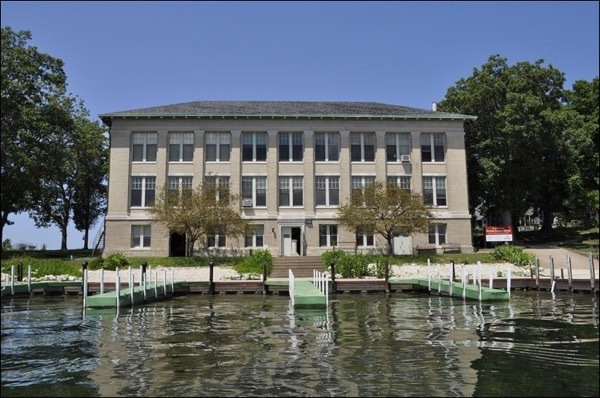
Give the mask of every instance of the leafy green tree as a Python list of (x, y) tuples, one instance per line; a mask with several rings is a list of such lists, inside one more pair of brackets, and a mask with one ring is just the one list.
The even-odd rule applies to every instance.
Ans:
[(92, 122), (85, 117), (80, 117), (75, 120), (76, 132), (73, 147), (76, 166), (75, 186), (72, 206), (73, 210), (73, 219), (76, 229), (84, 232), (84, 249), (88, 249), (88, 243), (89, 231), (106, 211), (106, 200), (107, 190), (106, 181), (108, 173), (108, 141), (105, 129), (96, 122)]
[(31, 202), (39, 183), (43, 176), (50, 173), (56, 162), (46, 151), (46, 146), (55, 142), (57, 132), (64, 123), (63, 100), (66, 91), (66, 77), (61, 60), (39, 51), (35, 46), (27, 45), (32, 35), (27, 31), (14, 32), (10, 27), (1, 27), (1, 77), (0, 81), (1, 101), (1, 192), (0, 241), (5, 225), (13, 225), (8, 216), (32, 209)]
[(471, 76), (461, 79), (453, 86), (449, 88), (445, 97), (439, 106), (440, 110), (476, 115), (479, 119), (465, 122), (465, 130), (471, 213), (479, 205), (497, 223), (513, 225), (515, 231), (520, 216), (531, 207), (540, 210), (543, 215), (544, 228), (552, 227), (553, 213), (563, 209), (563, 198), (566, 193), (566, 166), (568, 162), (568, 154), (564, 134), (566, 120), (561, 115), (564, 96), (564, 74), (550, 65), (546, 67), (543, 60), (508, 65), (506, 58), (494, 55), (479, 69), (475, 68)]
[(566, 214), (570, 219), (579, 221), (585, 226), (598, 225), (599, 197), (600, 186), (599, 181), (600, 174), (599, 125), (599, 94), (600, 90), (598, 76), (590, 82), (582, 80), (577, 81), (573, 84), (573, 88), (566, 93), (567, 101), (565, 109), (565, 116), (567, 120), (566, 137), (566, 142), (569, 152), (568, 175), (568, 193), (566, 201)]
[(376, 233), (382, 236), (387, 242), (388, 255), (393, 253), (393, 238), (397, 236), (428, 232), (430, 221), (433, 217), (429, 209), (425, 206), (422, 196), (413, 192), (408, 192), (393, 183), (384, 183), (378, 181), (367, 186), (363, 190), (354, 192), (349, 202), (341, 205), (337, 219), (339, 225), (353, 231), (359, 231), (366, 234)]
[(243, 235), (252, 229), (251, 225), (241, 217), (239, 210), (233, 205), (237, 203), (238, 197), (230, 193), (228, 187), (213, 183), (205, 183), (193, 189), (170, 190), (165, 186), (156, 196), (154, 205), (148, 209), (148, 213), (154, 216), (157, 222), (163, 225), (170, 231), (186, 236), (186, 256), (193, 256), (193, 252), (196, 242), (206, 235), (223, 234), (232, 237)]

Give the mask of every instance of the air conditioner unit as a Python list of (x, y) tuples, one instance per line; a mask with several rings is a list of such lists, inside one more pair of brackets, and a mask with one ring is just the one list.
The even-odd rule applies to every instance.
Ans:
[(401, 159), (400, 159), (402, 163), (406, 162), (410, 162), (411, 158), (412, 157), (408, 154), (404, 155), (401, 155)]
[(252, 207), (253, 203), (252, 205), (252, 199), (242, 199), (242, 207)]

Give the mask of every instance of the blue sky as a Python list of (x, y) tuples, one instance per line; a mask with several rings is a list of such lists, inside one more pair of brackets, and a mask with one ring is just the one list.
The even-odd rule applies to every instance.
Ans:
[[(595, 1), (535, 2), (162, 2), (25, 2), (1, 1), (1, 24), (17, 30), (31, 30), (32, 42), (39, 50), (64, 60), (70, 91), (82, 99), (94, 118), (101, 113), (199, 100), (271, 100), (372, 101), (429, 109), (432, 103), (441, 100), (450, 86), (486, 62), (490, 55), (499, 53), (511, 63), (541, 59), (565, 73), (568, 88), (577, 80), (591, 80), (599, 74), (599, 3)], [(16, 224), (4, 228), (4, 237), (15, 243), (45, 244), (48, 249), (60, 249), (59, 228), (37, 229), (26, 214), (11, 217)], [(68, 248), (82, 248), (82, 234), (70, 228)]]

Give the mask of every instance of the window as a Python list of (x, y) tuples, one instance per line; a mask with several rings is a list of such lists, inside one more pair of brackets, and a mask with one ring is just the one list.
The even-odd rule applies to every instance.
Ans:
[(145, 207), (152, 206), (154, 203), (156, 186), (156, 177), (131, 177), (131, 207)]
[(437, 206), (447, 206), (446, 193), (446, 177), (439, 177), (423, 177), (423, 193), (424, 201), (426, 205)]
[(194, 134), (190, 132), (189, 133), (169, 133), (169, 161), (173, 162), (184, 161), (193, 161), (194, 139)]
[(226, 132), (220, 133), (210, 132), (206, 134), (206, 161), (223, 162), (230, 162), (231, 142), (231, 134)]
[(373, 162), (375, 154), (375, 137), (374, 133), (351, 133), (350, 137), (351, 149), (351, 162)]
[(290, 133), (286, 132), (279, 132), (279, 161), (303, 161), (303, 134), (299, 132)]
[(444, 162), (445, 158), (445, 134), (441, 133), (422, 133), (421, 136), (421, 152), (422, 162)]
[(181, 194), (185, 191), (190, 192), (192, 189), (192, 176), (169, 176), (167, 181), (167, 185), (169, 192), (173, 193), (177, 193)]
[(393, 183), (397, 184), (400, 188), (408, 192), (412, 191), (411, 190), (411, 176), (388, 176), (387, 178), (387, 182), (389, 183)]
[(217, 201), (219, 201), (220, 197), (227, 197), (229, 192), (229, 186), (230, 176), (205, 176), (205, 184), (215, 184), (217, 189), (216, 193), (217, 197)]
[(432, 224), (429, 228), (429, 244), (439, 246), (445, 244), (447, 240), (446, 233), (446, 224)]
[(324, 247), (337, 246), (337, 237), (338, 229), (337, 225), (319, 225), (319, 246)]
[(264, 241), (264, 225), (260, 224), (261, 225), (255, 225), (255, 229), (253, 233), (250, 235), (246, 235), (245, 238), (245, 247), (263, 247)]
[(303, 206), (303, 177), (279, 177), (279, 206)]
[(328, 176), (326, 177), (315, 177), (316, 191), (316, 205), (329, 206), (335, 206), (339, 205), (339, 177)]
[(315, 133), (315, 161), (335, 162), (339, 161), (339, 133), (328, 132), (326, 133)]
[(266, 206), (266, 189), (267, 177), (242, 177), (242, 200), (251, 200), (252, 207), (257, 207)]
[(364, 188), (369, 185), (373, 184), (375, 181), (375, 177), (369, 176), (352, 176), (351, 180), (352, 184), (351, 197), (356, 197), (356, 195), (362, 193)]
[(402, 155), (410, 155), (409, 133), (388, 133), (386, 136), (386, 146), (387, 162), (402, 162)]
[(151, 225), (132, 225), (131, 240), (131, 248), (146, 248), (151, 246)]
[(267, 132), (246, 132), (242, 134), (242, 161), (266, 161), (267, 145)]
[(157, 154), (157, 133), (132, 133), (132, 160), (142, 162), (155, 162)]
[(224, 234), (216, 234), (214, 235), (207, 235), (207, 247), (211, 248), (220, 247), (225, 247), (226, 245), (226, 235)]
[(374, 239), (373, 235), (367, 235), (362, 233), (362, 231), (357, 231), (356, 236), (356, 246), (361, 247), (369, 247), (374, 246)]

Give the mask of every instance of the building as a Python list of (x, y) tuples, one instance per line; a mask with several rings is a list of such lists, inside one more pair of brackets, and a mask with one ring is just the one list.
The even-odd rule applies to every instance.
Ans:
[(146, 215), (146, 207), (152, 204), (156, 190), (167, 184), (171, 188), (192, 187), (207, 180), (229, 185), (233, 193), (240, 196), (240, 213), (257, 226), (255, 234), (237, 239), (220, 235), (206, 237), (198, 249), (241, 252), (253, 248), (268, 247), (273, 255), (318, 255), (334, 246), (347, 250), (370, 251), (383, 250), (386, 244), (377, 237), (359, 235), (337, 227), (335, 220), (338, 205), (349, 199), (351, 191), (375, 180), (392, 181), (422, 194), (436, 216), (429, 233), (395, 238), (394, 246), (395, 253), (412, 253), (419, 249), (434, 249), (439, 252), (449, 246), (468, 252), (472, 250), (463, 123), (475, 117), (378, 103), (356, 102), (200, 101), (104, 114), (99, 117), (110, 129), (110, 163), (108, 209), (105, 221), (105, 253), (120, 252), (130, 256), (182, 256), (185, 237), (170, 233)]

